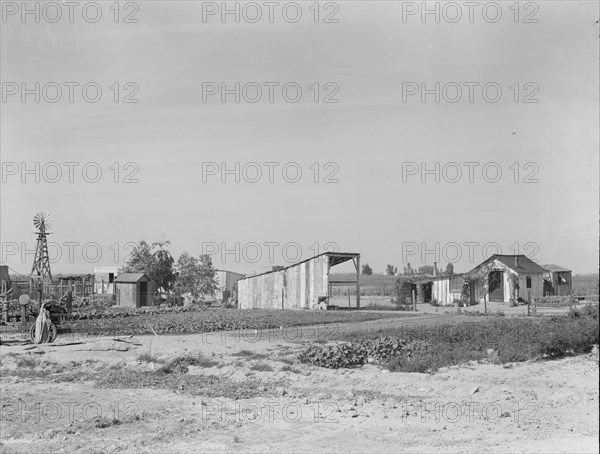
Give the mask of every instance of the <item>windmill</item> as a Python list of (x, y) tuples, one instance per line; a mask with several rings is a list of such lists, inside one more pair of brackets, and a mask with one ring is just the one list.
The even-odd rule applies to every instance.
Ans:
[(52, 277), (50, 267), (50, 263), (46, 236), (50, 233), (46, 230), (50, 228), (50, 223), (53, 218), (49, 213), (43, 212), (38, 212), (33, 219), (33, 223), (37, 230), (37, 238), (35, 256), (31, 272), (32, 279), (38, 278), (43, 282), (47, 281), (52, 282)]

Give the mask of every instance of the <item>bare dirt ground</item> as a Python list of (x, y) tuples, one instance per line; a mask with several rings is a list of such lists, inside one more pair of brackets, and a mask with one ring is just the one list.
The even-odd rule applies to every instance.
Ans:
[[(598, 452), (599, 418), (598, 353), (557, 360), (509, 364), (471, 364), (443, 369), (434, 374), (389, 373), (372, 364), (356, 369), (331, 370), (297, 363), (296, 354), (328, 329), (353, 330), (353, 326), (331, 327), (303, 327), (292, 332), (276, 331), (123, 338), (61, 338), (54, 344), (35, 346), (18, 343), (0, 346), (1, 452), (167, 452), (437, 452)], [(139, 360), (141, 353), (158, 362), (199, 350), (215, 364), (205, 364), (157, 376), (161, 363)], [(392, 319), (360, 323), (363, 329), (375, 329), (401, 321)]]

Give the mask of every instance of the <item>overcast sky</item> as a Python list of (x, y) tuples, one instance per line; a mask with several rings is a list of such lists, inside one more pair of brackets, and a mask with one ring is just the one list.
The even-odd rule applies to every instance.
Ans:
[[(526, 11), (522, 3), (517, 20), (511, 2), (500, 2), (502, 17), (494, 23), (495, 10), (474, 10), (471, 23), (467, 6), (457, 1), (463, 17), (452, 24), (458, 10), (440, 9), (440, 21), (411, 10), (422, 2), (358, 1), (320, 4), (318, 24), (310, 2), (299, 2), (303, 16), (293, 24), (294, 9), (276, 9), (270, 24), (266, 5), (258, 22), (249, 23), (257, 11), (246, 8), (240, 17), (202, 16), (202, 2), (144, 2), (120, 10), (117, 24), (109, 2), (102, 3), (102, 18), (91, 24), (95, 11), (76, 9), (70, 24), (66, 6), (54, 24), (55, 10), (40, 11), (40, 22), (5, 9), (1, 33), (1, 227), (2, 260), (24, 275), (31, 270), (35, 240), (32, 218), (38, 210), (53, 213), (51, 240), (61, 246), (61, 256), (52, 263), (53, 272), (92, 272), (95, 266), (116, 266), (124, 260), (128, 242), (170, 240), (172, 254), (212, 252), (215, 267), (248, 273), (310, 257), (327, 247), (361, 254), (361, 261), (381, 273), (389, 262), (397, 266), (455, 262), (455, 271), (470, 270), (491, 253), (525, 253), (541, 263), (555, 263), (578, 272), (598, 272), (599, 147), (598, 2), (539, 2)], [(234, 95), (209, 94), (208, 88), (234, 87), (249, 84), (236, 104)], [(239, 184), (234, 173), (221, 175), (222, 162), (231, 170), (239, 163)], [(434, 173), (421, 175), (422, 165), (432, 171), (439, 162), (439, 183)], [(262, 87), (262, 98), (252, 103), (257, 94), (254, 83)], [(297, 86), (303, 90), (297, 102), (291, 102)], [(266, 82), (275, 82), (271, 103)], [(39, 102), (35, 102), (35, 82), (40, 82)], [(98, 102), (92, 102), (98, 86), (103, 90)], [(440, 83), (439, 102), (435, 102), (435, 83)], [(73, 102), (69, 102), (68, 82), (73, 84)], [(122, 23), (127, 14), (138, 23)], [(422, 99), (422, 87), (433, 91)], [(285, 96), (281, 86), (292, 83)], [(23, 87), (33, 91), (22, 98)]]

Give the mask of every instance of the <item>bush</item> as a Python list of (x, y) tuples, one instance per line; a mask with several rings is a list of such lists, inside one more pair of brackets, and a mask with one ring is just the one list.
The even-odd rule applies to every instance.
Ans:
[[(394, 328), (380, 329), (375, 332), (349, 333), (341, 338), (353, 340), (348, 343), (335, 346), (313, 347), (299, 355), (301, 362), (332, 368), (357, 366), (363, 364), (371, 357), (381, 364), (393, 371), (416, 372), (432, 372), (442, 367), (466, 363), (470, 361), (519, 362), (544, 357), (556, 358), (569, 354), (588, 353), (599, 341), (598, 308), (591, 304), (574, 315), (548, 318), (510, 318), (495, 314), (466, 313), (472, 315), (490, 315), (479, 321), (426, 327), (412, 330)], [(493, 361), (488, 354), (488, 349), (494, 350)]]
[(170, 374), (175, 372), (180, 373), (187, 373), (189, 366), (211, 367), (217, 365), (218, 363), (198, 352), (194, 354), (186, 354), (175, 358), (168, 363), (162, 366), (157, 371), (161, 373)]
[(253, 364), (250, 368), (251, 370), (256, 371), (269, 371), (267, 372), (273, 371), (273, 369), (269, 364), (260, 362), (259, 363)]
[(409, 278), (403, 277), (399, 277), (396, 281), (394, 288), (394, 297), (392, 298), (392, 302), (398, 305), (404, 306), (408, 305), (412, 305), (412, 291), (414, 288), (414, 284), (412, 284)]
[(299, 361), (323, 367), (332, 368), (353, 367), (365, 364), (370, 357), (379, 362), (384, 364), (395, 358), (402, 358), (406, 360), (416, 355), (424, 353), (429, 347), (428, 343), (421, 341), (408, 341), (393, 337), (379, 337), (374, 340), (366, 340), (322, 347), (312, 346), (299, 355)]

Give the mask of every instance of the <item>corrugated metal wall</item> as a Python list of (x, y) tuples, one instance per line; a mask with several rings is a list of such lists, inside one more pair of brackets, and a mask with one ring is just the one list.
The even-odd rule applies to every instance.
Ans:
[(290, 267), (284, 270), (272, 272), (244, 279), (238, 280), (238, 299), (240, 309), (317, 309), (319, 296), (328, 296), (328, 257), (323, 255)]

